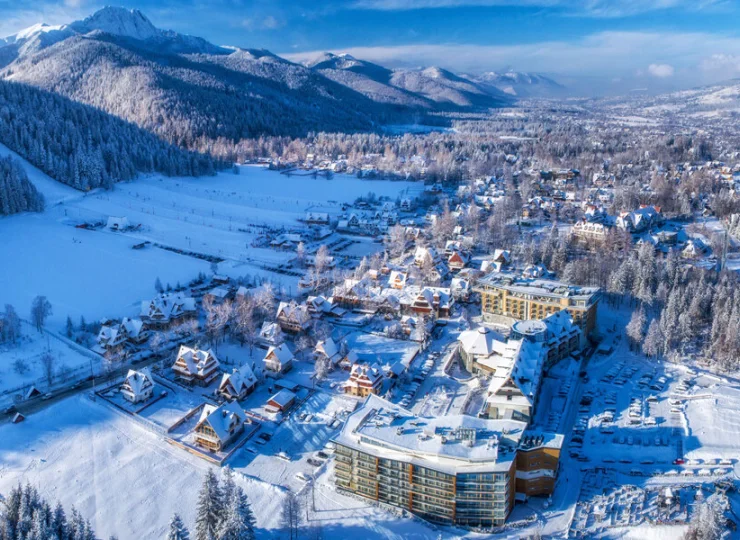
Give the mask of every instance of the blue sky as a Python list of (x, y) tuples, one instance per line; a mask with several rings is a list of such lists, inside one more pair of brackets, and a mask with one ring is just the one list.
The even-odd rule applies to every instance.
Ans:
[[(159, 27), (201, 36), (214, 43), (268, 49), (298, 61), (324, 50), (345, 52), (390, 66), (440, 65), (451, 70), (470, 72), (510, 69), (547, 73), (567, 83), (589, 87), (622, 90), (645, 87), (657, 90), (699, 85), (740, 76), (740, 0), (304, 0), (121, 0), (121, 6), (140, 9)], [(82, 18), (108, 2), (93, 0), (0, 0), (0, 35), (6, 35), (37, 22), (59, 24)]]

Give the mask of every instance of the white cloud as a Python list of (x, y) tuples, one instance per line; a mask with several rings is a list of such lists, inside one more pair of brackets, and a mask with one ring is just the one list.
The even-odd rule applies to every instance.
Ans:
[(355, 0), (351, 6), (360, 9), (396, 11), (403, 11), (420, 9), (449, 8), (467, 6), (503, 6), (557, 8), (570, 15), (589, 17), (601, 17), (605, 18), (622, 17), (658, 10), (676, 8), (684, 9), (693, 11), (720, 6), (726, 7), (726, 0)]
[(665, 78), (672, 77), (675, 71), (674, 67), (668, 64), (650, 64), (648, 67), (648, 73), (655, 77), (661, 78)]

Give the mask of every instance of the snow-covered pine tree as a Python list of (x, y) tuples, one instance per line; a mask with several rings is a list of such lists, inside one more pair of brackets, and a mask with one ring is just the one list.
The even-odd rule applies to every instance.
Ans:
[(206, 474), (198, 497), (195, 536), (195, 540), (209, 540), (216, 538), (217, 530), (223, 516), (223, 505), (222, 494), (217, 477), (212, 469), (209, 469)]
[(8, 215), (23, 212), (41, 212), (44, 208), (44, 198), (30, 181), (20, 161), (9, 156), (0, 160), (0, 215)]
[(221, 522), (219, 527), (217, 536), (219, 540), (254, 540), (254, 526), (255, 520), (246, 495), (240, 487), (235, 486), (231, 497), (225, 509), (224, 517)]
[(175, 513), (172, 518), (170, 522), (170, 528), (166, 538), (166, 540), (189, 540), (189, 532), (179, 515)]

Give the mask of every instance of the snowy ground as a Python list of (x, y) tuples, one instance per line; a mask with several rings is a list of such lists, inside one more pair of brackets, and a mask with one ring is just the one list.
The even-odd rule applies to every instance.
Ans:
[[(50, 323), (59, 329), (69, 314), (76, 322), (82, 314), (88, 320), (136, 315), (140, 301), (153, 297), (155, 280), (158, 276), (163, 284), (183, 284), (210, 268), (206, 261), (151, 246), (133, 251), (132, 246), (146, 239), (168, 247), (224, 258), (218, 271), (232, 277), (259, 276), (274, 280), (288, 292), (296, 293), (298, 277), (276, 274), (268, 269), (293, 257), (291, 253), (251, 247), (262, 226), (296, 228), (307, 210), (318, 208), (336, 216), (341, 210), (341, 205), (369, 192), (392, 198), (419, 193), (423, 186), (417, 183), (363, 180), (350, 176), (336, 174), (332, 180), (302, 176), (287, 176), (258, 167), (242, 167), (240, 175), (225, 173), (205, 178), (167, 178), (153, 176), (117, 185), (112, 192), (99, 191), (83, 194), (60, 184), (24, 162), (30, 178), (45, 196), (48, 202), (46, 212), (0, 218), (0, 235), (4, 240), (4, 264), (0, 266), (0, 305), (12, 303), (23, 318), (28, 316), (32, 298), (39, 294), (46, 295), (55, 308)], [(131, 224), (141, 226), (136, 232), (114, 233), (104, 229), (84, 230), (73, 227), (82, 222), (107, 221), (110, 216), (126, 216)], [(351, 255), (364, 255), (377, 250), (377, 243), (362, 241), (351, 246)], [(9, 152), (0, 146), (0, 155)]]
[[(21, 323), (22, 338), (17, 346), (0, 345), (0, 403), (7, 404), (17, 395), (23, 395), (31, 385), (35, 385), (41, 391), (46, 391), (49, 386), (45, 378), (45, 371), (41, 359), (48, 351), (54, 358), (54, 384), (89, 375), (90, 356), (82, 353), (78, 347), (71, 346), (66, 342), (46, 334), (39, 333), (29, 323)], [(24, 366), (23, 372), (19, 373), (15, 366), (16, 362)]]

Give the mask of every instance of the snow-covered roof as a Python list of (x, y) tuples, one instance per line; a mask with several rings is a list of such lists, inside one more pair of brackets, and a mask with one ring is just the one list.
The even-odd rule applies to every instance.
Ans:
[(235, 401), (230, 403), (225, 403), (217, 407), (211, 404), (205, 404), (201, 413), (198, 423), (198, 426), (205, 421), (213, 430), (218, 438), (222, 441), (229, 439), (231, 428), (244, 422), (246, 416), (243, 410)]
[(143, 368), (139, 370), (130, 369), (124, 381), (124, 385), (127, 385), (131, 392), (135, 395), (140, 395), (146, 387), (153, 386), (153, 381), (150, 370), (147, 368)]
[(296, 394), (287, 389), (283, 389), (271, 397), (268, 401), (276, 404), (279, 408), (284, 409), (288, 407), (292, 401), (294, 401), (296, 397)]
[(409, 411), (375, 395), (370, 395), (364, 404), (350, 416), (336, 439), (337, 443), (367, 452), (382, 453), (384, 457), (429, 467), (451, 473), (459, 472), (500, 471), (508, 470), (515, 455), (515, 450), (526, 427), (526, 422), (514, 420), (494, 420), (465, 415), (455, 415), (435, 417), (418, 417)]
[(206, 351), (196, 349), (181, 345), (178, 354), (176, 364), (178, 368), (184, 367), (190, 375), (194, 375), (203, 376), (214, 368), (219, 366), (218, 360), (211, 349)]
[(219, 389), (223, 389), (227, 383), (230, 383), (236, 394), (241, 394), (242, 392), (251, 388), (256, 384), (257, 380), (252, 369), (248, 364), (244, 364), (239, 368), (235, 368), (232, 373), (223, 375), (219, 388)]
[(265, 359), (273, 355), (278, 359), (281, 364), (285, 365), (291, 363), (293, 359), (293, 354), (290, 350), (286, 343), (284, 343), (277, 346), (271, 346), (265, 355)]

